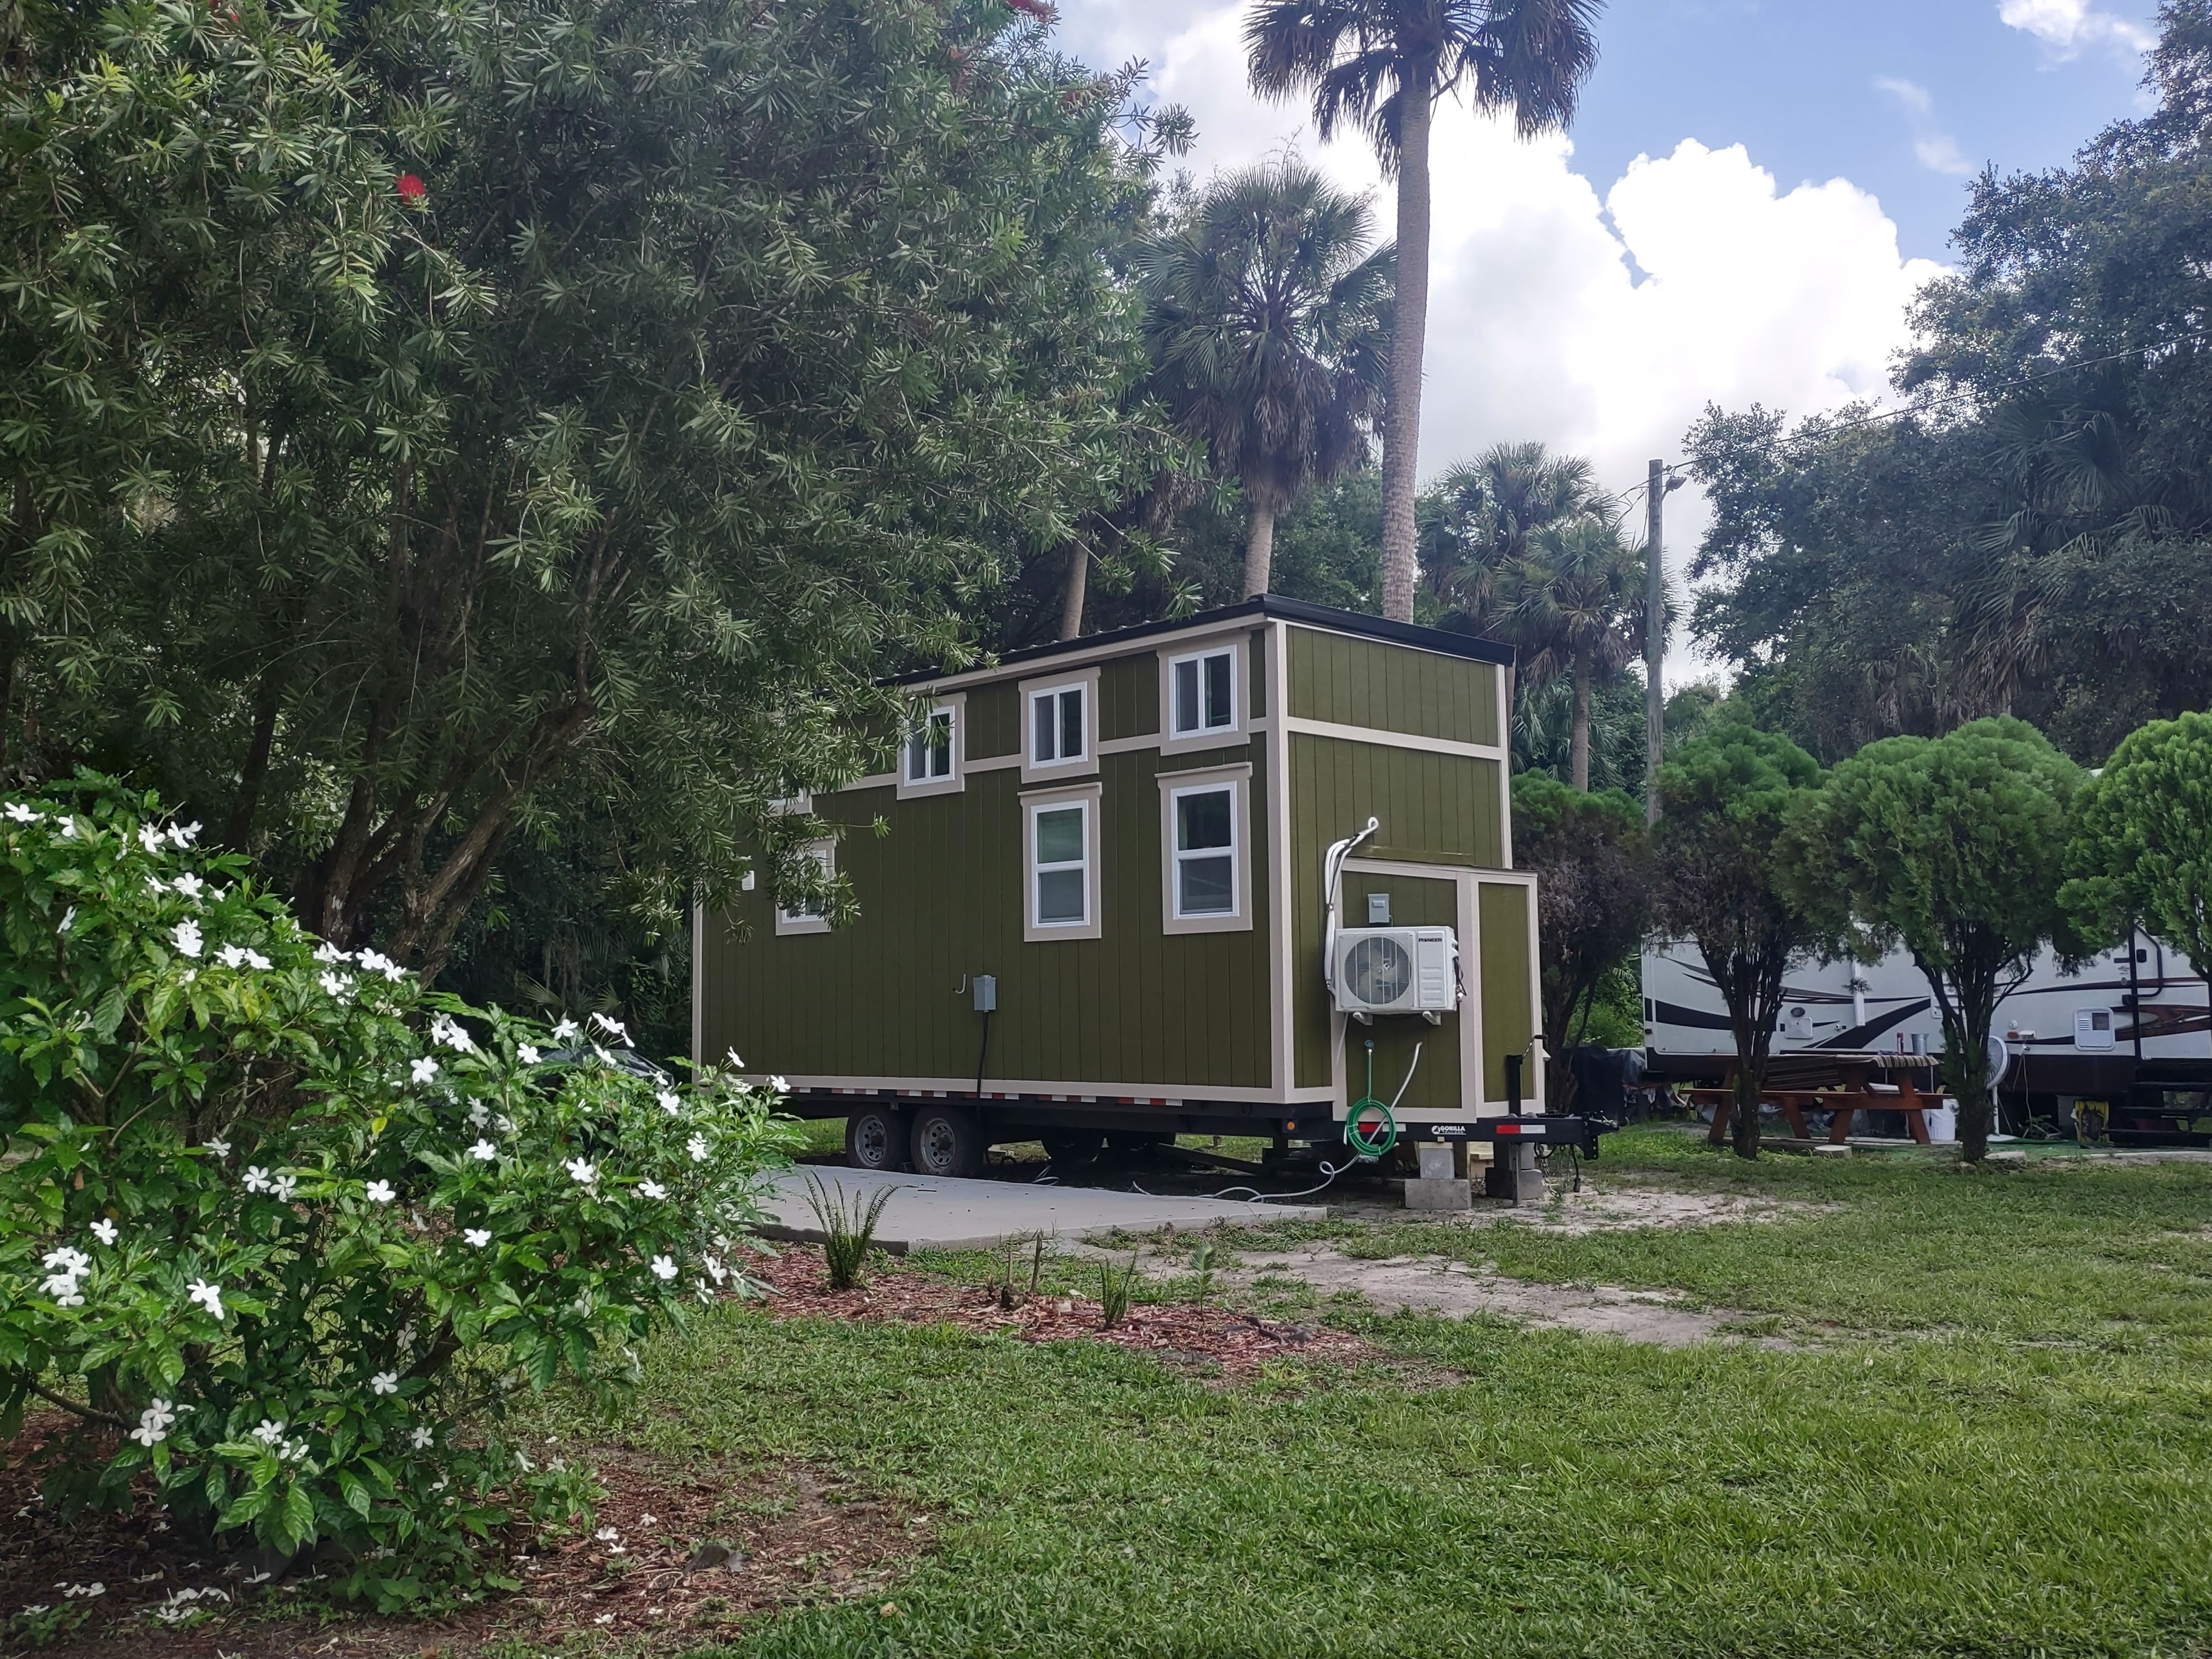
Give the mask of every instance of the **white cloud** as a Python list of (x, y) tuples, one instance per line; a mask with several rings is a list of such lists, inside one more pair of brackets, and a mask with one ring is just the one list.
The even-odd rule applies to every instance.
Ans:
[(1967, 175), (1978, 171), (1974, 164), (1965, 156), (1954, 138), (1934, 122), (1932, 97), (1927, 88), (1907, 80), (1885, 76), (1875, 78), (1875, 88), (1895, 97), (1911, 116), (1915, 132), (1914, 150), (1919, 163), (1935, 172), (1954, 175)]
[[(1647, 458), (1679, 459), (1681, 437), (1708, 402), (1738, 410), (1755, 401), (1798, 415), (1888, 392), (1888, 360), (1907, 341), (1905, 312), (1915, 290), (1941, 268), (1899, 256), (1896, 228), (1871, 195), (1842, 178), (1784, 189), (1739, 145), (1714, 149), (1686, 138), (1667, 156), (1638, 158), (1619, 179), (1596, 182), (1574, 170), (1572, 144), (1561, 137), (1521, 143), (1508, 127), (1448, 106), (1435, 129), (1432, 282), (1420, 471), (1425, 477), (1497, 441), (1534, 439), (1592, 459), (1606, 484), (1619, 490), (1643, 479)], [(1071, 50), (1095, 63), (1150, 58), (1157, 95), (1189, 106), (1200, 127), (1196, 172), (1254, 161), (1291, 142), (1341, 184), (1376, 191), (1378, 223), (1392, 225), (1393, 198), (1363, 139), (1317, 144), (1303, 105), (1262, 106), (1246, 90), (1241, 4), (1157, 0), (1066, 0), (1064, 39)], [(1668, 541), (1673, 566), (1686, 563), (1708, 516), (1694, 487), (1670, 498)], [(1704, 666), (1682, 661), (1671, 683)]]
[(2147, 52), (2156, 42), (2154, 32), (2137, 22), (2099, 9), (2087, 0), (1999, 0), (1998, 15), (2003, 24), (2028, 32), (2043, 43), (2057, 57), (2071, 58), (2087, 47), (2108, 45), (2126, 52)]

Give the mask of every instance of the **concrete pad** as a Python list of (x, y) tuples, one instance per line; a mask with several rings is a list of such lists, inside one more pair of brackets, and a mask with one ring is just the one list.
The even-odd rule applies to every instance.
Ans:
[(893, 1188), (877, 1227), (877, 1244), (895, 1255), (915, 1249), (983, 1249), (1037, 1234), (1074, 1241), (1121, 1232), (1146, 1233), (1165, 1227), (1197, 1231), (1224, 1222), (1244, 1225), (1327, 1219), (1326, 1206), (1296, 1203), (1259, 1203), (1188, 1197), (1156, 1197), (1093, 1188), (975, 1179), (944, 1179), (826, 1166), (806, 1166), (776, 1176), (763, 1204), (772, 1220), (758, 1230), (768, 1237), (818, 1242), (824, 1235), (811, 1206), (805, 1176), (812, 1173), (828, 1190), (830, 1202), (868, 1202), (881, 1188)]

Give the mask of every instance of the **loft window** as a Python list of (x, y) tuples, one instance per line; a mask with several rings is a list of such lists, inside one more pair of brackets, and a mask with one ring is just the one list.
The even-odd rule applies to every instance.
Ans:
[(1175, 915), (1178, 918), (1233, 916), (1237, 911), (1236, 789), (1224, 783), (1174, 791), (1170, 800), (1173, 836), (1172, 889)]
[(1030, 693), (1031, 767), (1036, 768), (1063, 765), (1081, 762), (1087, 757), (1085, 699), (1086, 686), (1079, 684), (1044, 689)]
[(1183, 738), (1233, 731), (1237, 724), (1234, 690), (1235, 653), (1229, 647), (1171, 659), (1170, 667), (1172, 708), (1172, 736)]
[(905, 780), (909, 784), (921, 784), (946, 781), (953, 775), (955, 727), (955, 711), (950, 708), (932, 710), (907, 741), (905, 750)]
[(1030, 810), (1033, 925), (1040, 928), (1085, 927), (1091, 921), (1091, 809), (1087, 799), (1036, 805)]

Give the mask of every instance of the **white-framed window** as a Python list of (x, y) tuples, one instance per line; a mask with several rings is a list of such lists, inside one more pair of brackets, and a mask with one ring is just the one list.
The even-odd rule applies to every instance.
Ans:
[[(795, 908), (787, 908), (780, 902), (776, 910), (775, 932), (780, 935), (826, 933), (830, 931), (826, 903), (819, 898), (802, 898), (795, 901)], [(826, 839), (807, 844), (803, 854), (818, 863), (825, 880), (835, 875), (836, 842)]]
[(1247, 930), (1252, 927), (1249, 799), (1250, 765), (1240, 764), (1158, 775), (1161, 794), (1161, 839), (1162, 923), (1168, 933)]
[(900, 746), (896, 778), (898, 793), (902, 798), (952, 792), (960, 788), (962, 770), (960, 701), (957, 698), (935, 704), (924, 712)]
[(1170, 658), (1168, 666), (1170, 736), (1177, 739), (1233, 732), (1237, 727), (1236, 690), (1236, 651), (1224, 646), (1204, 651)]
[(1033, 769), (1078, 763), (1088, 759), (1087, 684), (1080, 683), (1033, 690), (1030, 694), (1030, 763)]
[(1094, 784), (1085, 788), (1026, 798), (1024, 804), (1024, 822), (1026, 939), (1032, 940), (1099, 937), (1100, 930), (1099, 787)]

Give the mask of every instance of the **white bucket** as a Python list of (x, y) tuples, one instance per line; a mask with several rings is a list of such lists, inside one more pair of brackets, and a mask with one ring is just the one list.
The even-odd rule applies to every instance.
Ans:
[(1946, 1098), (1941, 1104), (1924, 1109), (1923, 1115), (1931, 1144), (1941, 1145), (1954, 1144), (1957, 1139), (1958, 1106), (1955, 1100)]

